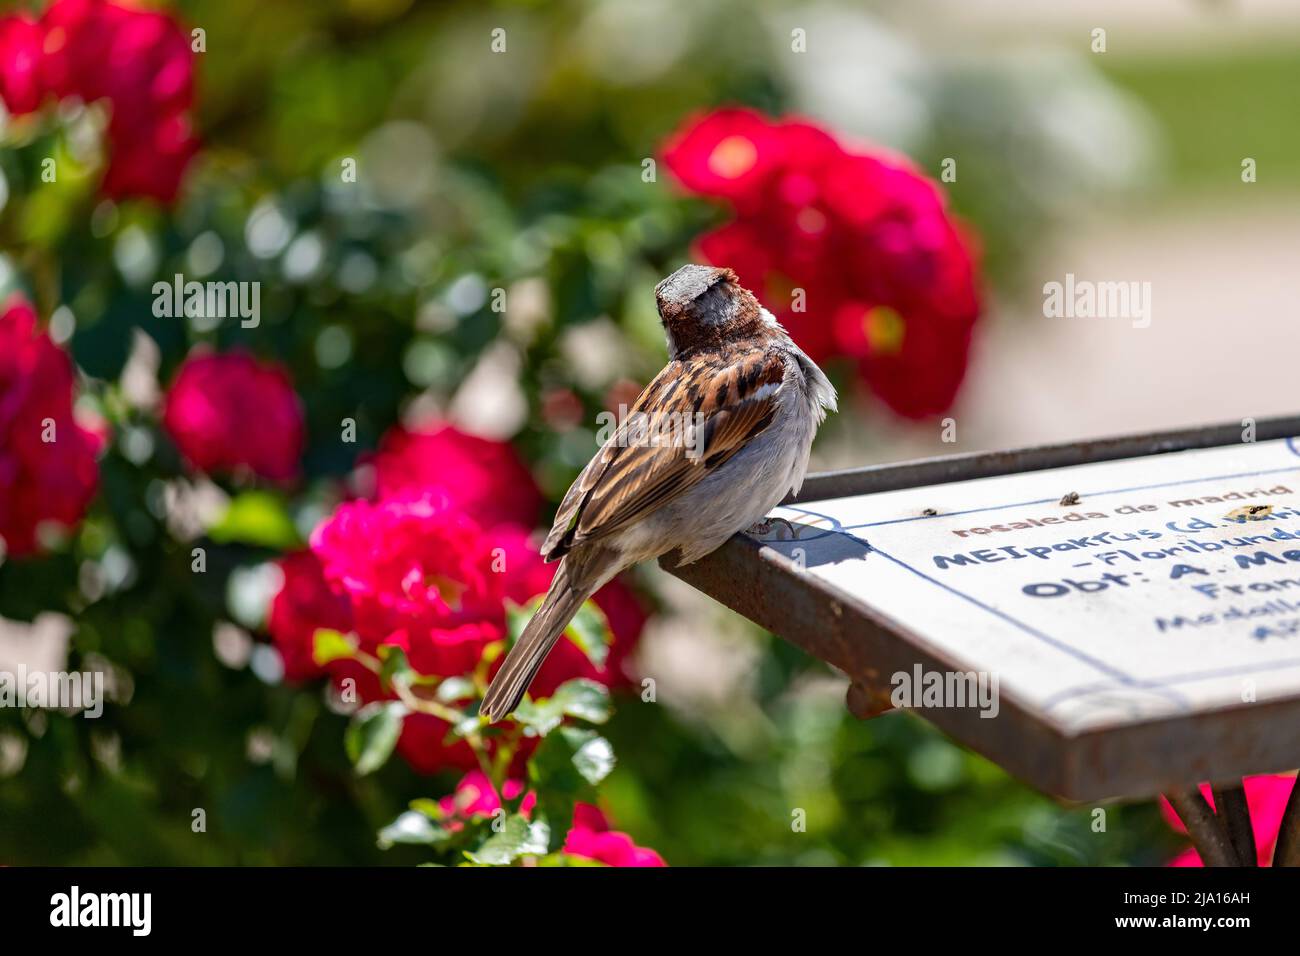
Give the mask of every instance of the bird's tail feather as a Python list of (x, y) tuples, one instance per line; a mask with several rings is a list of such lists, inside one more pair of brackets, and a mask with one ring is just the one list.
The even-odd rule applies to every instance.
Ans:
[(550, 651), (585, 601), (595, 589), (574, 585), (566, 567), (567, 559), (560, 566), (542, 603), (506, 656), (505, 660), (491, 682), (480, 707), (480, 713), (495, 723), (515, 710)]

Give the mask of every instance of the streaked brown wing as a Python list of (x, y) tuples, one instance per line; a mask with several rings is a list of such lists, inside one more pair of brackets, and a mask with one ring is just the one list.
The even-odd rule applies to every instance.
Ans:
[[(781, 354), (758, 347), (727, 355), (714, 365), (670, 363), (643, 392), (626, 420), (568, 490), (542, 552), (549, 561), (562, 556), (574, 545), (606, 536), (642, 518), (686, 491), (723, 464), (766, 428), (775, 416), (777, 395), (786, 371)], [(692, 444), (678, 440), (656, 443), (637, 439), (637, 415), (648, 416), (651, 422), (702, 422), (702, 433)]]

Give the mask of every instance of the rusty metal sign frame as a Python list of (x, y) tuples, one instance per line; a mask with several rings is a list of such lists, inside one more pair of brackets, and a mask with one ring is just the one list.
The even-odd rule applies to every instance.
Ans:
[[(1172, 794), (1192, 813), (1201, 809), (1197, 781), (1220, 782), (1234, 825), (1241, 822), (1234, 809), (1242, 775), (1290, 770), (1300, 765), (1300, 696), (1218, 710), (1156, 719), (1107, 729), (1067, 733), (1045, 722), (1004, 691), (999, 720), (985, 720), (969, 708), (930, 708), (920, 713), (960, 743), (980, 753), (1031, 786), (1061, 799), (1078, 802)], [(888, 709), (889, 675), (921, 665), (926, 670), (961, 669), (964, 665), (932, 652), (916, 633), (843, 590), (801, 570), (793, 561), (748, 535), (737, 535), (708, 557), (679, 569), (670, 553), (660, 563), (668, 571), (737, 612), (844, 672), (852, 680), (846, 704), (857, 716), (871, 717)], [(999, 452), (969, 454), (810, 475), (799, 495), (786, 500), (791, 504), (1242, 443), (1244, 422)], [(1300, 436), (1300, 415), (1257, 420), (1254, 437), (1258, 442)], [(1293, 799), (1283, 842), (1300, 857), (1300, 800)], [(1208, 860), (1226, 835), (1197, 824), (1191, 829)], [(1231, 847), (1214, 858), (1222, 863), (1232, 861)]]

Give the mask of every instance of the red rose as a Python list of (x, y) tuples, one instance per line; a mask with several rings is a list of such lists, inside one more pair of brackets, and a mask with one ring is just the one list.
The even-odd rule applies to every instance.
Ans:
[[(771, 121), (747, 110), (722, 110), (686, 124), (664, 149), (664, 161), (689, 192), (730, 201), (736, 218), (698, 239), (699, 252), (708, 262), (733, 268), (814, 360), (841, 354), (853, 358), (869, 387), (898, 414), (915, 419), (938, 414), (950, 407), (965, 373), (972, 331), (980, 310), (973, 250), (946, 208), (941, 191), (903, 158), (881, 150), (845, 146), (815, 124), (802, 120)], [(751, 144), (754, 161), (734, 175), (720, 178), (711, 172), (719, 155), (740, 155), (734, 137)]]
[(44, 92), (40, 71), (43, 37), (43, 32), (38, 24), (22, 13), (0, 19), (0, 99), (11, 114), (20, 115), (34, 111), (40, 107)]
[(785, 141), (759, 113), (745, 109), (721, 109), (687, 122), (682, 130), (670, 137), (663, 149), (664, 160), (685, 187), (696, 194), (730, 200), (740, 206), (754, 202), (767, 179), (786, 158)]
[(109, 161), (102, 188), (109, 197), (148, 196), (168, 203), (176, 197), (182, 176), (198, 148), (187, 111), (193, 106), (193, 55), (188, 34), (169, 15), (99, 0), (55, 0), (37, 24), (15, 15), (0, 21), (0, 92), (13, 113), (36, 110), (45, 91), (59, 98), (77, 97), (87, 102), (107, 101), (109, 107), (108, 142)]
[(277, 562), (283, 576), (281, 588), (272, 601), (268, 618), (267, 628), (284, 663), (285, 679), (292, 681), (302, 681), (322, 676), (326, 671), (313, 660), (313, 639), (317, 629), (329, 629), (347, 633), (352, 630), (351, 608), (346, 598), (332, 591), (326, 581), (319, 561), (311, 551), (305, 550), (286, 555)]
[[(357, 501), (345, 503), (313, 532), (311, 546), (328, 589), (347, 601), (352, 628), (363, 650), (376, 655), (381, 644), (402, 647), (413, 669), (430, 676), (455, 676), (473, 670), (487, 644), (506, 639), (502, 584), (493, 570), (490, 546), (473, 520), (453, 510), (444, 498), (427, 495), (416, 498), (395, 498), (376, 503)], [(448, 723), (430, 714), (411, 714), (405, 719), (397, 750), (417, 772), (433, 772), (447, 766), (466, 768), (476, 765), (473, 753), (463, 741), (446, 742)], [(377, 682), (357, 680), (363, 702), (381, 697)]]
[[(317, 628), (352, 633), (352, 606), (346, 595), (330, 588), (319, 559), (310, 550), (284, 556), (278, 564), (286, 578), (273, 601), (266, 626), (284, 664), (286, 680), (307, 680), (328, 674), (339, 689), (349, 679), (361, 704), (394, 697), (383, 690), (378, 677), (354, 661), (334, 661), (322, 668), (311, 655)], [(459, 740), (446, 744), (448, 723), (428, 714), (407, 714), (396, 750), (417, 773), (431, 774), (449, 767), (465, 770), (478, 765), (471, 749)], [(413, 651), (408, 632), (395, 632), (379, 640), (365, 639), (363, 648), (373, 655), (381, 644), (399, 644), (408, 654)], [(416, 670), (430, 666), (429, 655), (415, 651), (422, 664)], [(474, 654), (481, 653), (481, 645), (474, 648)], [(500, 634), (493, 630), (491, 640)]]
[(484, 527), (507, 522), (531, 528), (535, 524), (541, 504), (541, 495), (530, 472), (510, 445), (465, 433), (448, 424), (431, 422), (413, 431), (398, 425), (385, 434), (372, 461), (375, 470), (376, 490), (379, 497), (436, 491), (444, 495), (456, 509), (464, 511)]
[(56, 0), (44, 13), (40, 20), (45, 36), (42, 72), (47, 88), (60, 98), (78, 96), (90, 102), (105, 97), (109, 54), (114, 37), (122, 22), (130, 14), (124, 7), (101, 0)]
[[(384, 641), (403, 643), (427, 665), (426, 673), (448, 675), (465, 671), (467, 656), (460, 651), (463, 644), (483, 644), (499, 635), (503, 620), (501, 582), (491, 570), (491, 554), (477, 525), (435, 496), (385, 500), (377, 504), (359, 500), (343, 504), (311, 534), (311, 548), (321, 563), (325, 580), (351, 603), (354, 627), (366, 648)], [(495, 635), (474, 627), (489, 623)]]
[(74, 371), (71, 359), (39, 328), (33, 308), (16, 296), (0, 308), (0, 535), (7, 555), (31, 554), (38, 547), (38, 529), (44, 522), (69, 528), (80, 521), (98, 485), (97, 455), (102, 443), (100, 436), (79, 424), (73, 416)]
[[(362, 650), (377, 656), (382, 645), (401, 647), (412, 667), (422, 674), (445, 677), (470, 673), (477, 665), (486, 646), (507, 637), (505, 599), (522, 604), (544, 592), (555, 569), (543, 563), (522, 527), (501, 524), (486, 533), (443, 495), (432, 493), (343, 503), (312, 535), (311, 552), (288, 555), (279, 562), (285, 579), (272, 604), (268, 627), (291, 681), (328, 674), (336, 683), (353, 678), (360, 702), (389, 698), (373, 674), (348, 660), (320, 668), (312, 660), (313, 636), (319, 627), (355, 634)], [(582, 676), (614, 687), (627, 682), (622, 664), (644, 626), (645, 613), (635, 595), (617, 580), (594, 596), (609, 621), (615, 639), (604, 667), (598, 669), (572, 641), (560, 641), (532, 688), (537, 696), (546, 696), (567, 680)], [(473, 752), (462, 741), (447, 742), (448, 724), (435, 716), (416, 713), (406, 717), (397, 750), (416, 771), (433, 772), (446, 767), (475, 767)], [(537, 741), (531, 739), (519, 752), (514, 766), (521, 767)]]
[(184, 456), (196, 469), (211, 473), (246, 470), (273, 481), (288, 482), (297, 477), (306, 436), (302, 406), (282, 365), (261, 362), (242, 351), (219, 354), (197, 351), (184, 361), (166, 396), (162, 422)]
[(136, 196), (152, 198), (164, 203), (171, 202), (176, 196), (189, 161), (197, 153), (198, 143), (194, 137), (186, 113), (177, 113), (159, 119), (155, 124), (144, 127), (139, 133), (115, 147), (101, 187), (103, 193), (110, 198), (118, 199)]

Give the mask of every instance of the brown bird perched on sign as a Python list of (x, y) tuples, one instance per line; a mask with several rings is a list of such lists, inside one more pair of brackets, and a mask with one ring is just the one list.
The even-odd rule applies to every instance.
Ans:
[(655, 293), (671, 360), (640, 395), (627, 417), (577, 478), (564, 497), (541, 552), (547, 561), (561, 561), (548, 592), (491, 682), (479, 712), (495, 722), (514, 711), (546, 657), (584, 601), (616, 574), (636, 563), (679, 549), (682, 565), (699, 559), (760, 519), (803, 481), (815, 431), (837, 400), (830, 382), (730, 269), (687, 264), (657, 285)]

